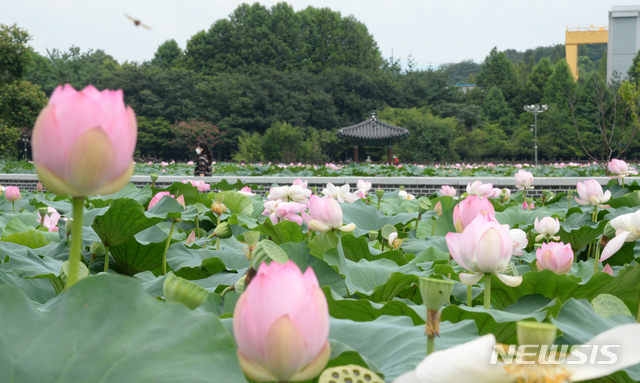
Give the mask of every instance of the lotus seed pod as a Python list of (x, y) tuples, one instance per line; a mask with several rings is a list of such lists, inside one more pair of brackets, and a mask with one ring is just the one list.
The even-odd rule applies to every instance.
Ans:
[[(88, 277), (89, 275), (89, 271), (87, 267), (84, 263), (80, 262), (79, 265), (78, 272), (78, 276), (77, 280), (79, 281), (80, 280)], [(68, 272), (69, 270), (69, 259), (62, 264), (60, 275), (61, 280), (66, 284)]]
[(518, 321), (516, 325), (517, 339), (517, 343), (520, 345), (543, 345), (552, 346), (555, 340), (557, 333), (557, 328), (553, 324), (547, 323), (541, 323), (533, 321)]
[(629, 309), (623, 301), (619, 298), (613, 295), (609, 294), (600, 294), (591, 301), (591, 304), (595, 312), (599, 314), (601, 317), (606, 318), (613, 315), (625, 315), (630, 316), (632, 315)]
[(427, 309), (435, 311), (440, 310), (448, 300), (455, 285), (453, 281), (448, 281), (430, 278), (420, 278), (419, 285), (422, 298)]
[(603, 233), (603, 235), (610, 239), (615, 237), (616, 235), (616, 229), (612, 227), (610, 221), (605, 225), (605, 227)]
[(152, 182), (155, 183), (157, 180), (159, 176), (158, 174), (154, 173), (150, 173), (150, 177)]
[(379, 188), (375, 191), (376, 198), (381, 199), (384, 195), (385, 192)]
[(243, 275), (234, 285), (234, 290), (238, 296), (242, 294), (245, 288), (245, 285), (246, 275)]
[(106, 255), (105, 254), (105, 248), (103, 243), (101, 242), (95, 241), (97, 242), (93, 242), (90, 248), (91, 253), (96, 256), (98, 257)]
[(369, 231), (368, 236), (369, 240), (372, 241), (376, 241), (378, 237), (379, 233), (378, 231)]
[(48, 207), (41, 207), (37, 209), (41, 217), (45, 217), (49, 213), (48, 211)]
[(176, 276), (171, 272), (166, 275), (163, 286), (163, 292), (166, 302), (178, 302), (183, 304), (192, 310), (198, 307), (204, 303), (208, 297), (209, 293), (208, 291), (192, 282), (180, 277)]
[(358, 365), (346, 365), (344, 366), (339, 366), (328, 368), (320, 375), (318, 382), (321, 383), (347, 383), (351, 382), (382, 383), (384, 382), (377, 374), (365, 368)]
[(258, 243), (260, 235), (260, 231), (248, 231), (243, 234), (244, 236), (244, 242), (249, 246), (256, 246)]

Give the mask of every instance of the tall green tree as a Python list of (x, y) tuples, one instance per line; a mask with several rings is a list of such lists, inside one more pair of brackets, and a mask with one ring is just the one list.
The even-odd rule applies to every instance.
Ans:
[(500, 127), (503, 131), (509, 135), (514, 131), (514, 114), (507, 103), (500, 89), (496, 85), (489, 90), (483, 102), (483, 113), (484, 117), (489, 124), (495, 124)]
[(513, 111), (521, 109), (519, 97), (519, 87), (515, 69), (513, 63), (509, 60), (504, 52), (498, 52), (496, 47), (494, 47), (481, 65), (481, 70), (476, 77), (476, 82), (478, 86), (483, 88), (487, 92), (494, 86), (500, 89)]
[(157, 51), (155, 52), (154, 57), (151, 61), (151, 64), (166, 69), (172, 68), (177, 66), (181, 61), (183, 57), (183, 52), (176, 41), (173, 39), (171, 39), (166, 41), (158, 47)]
[(0, 85), (20, 80), (32, 62), (32, 50), (28, 43), (31, 38), (27, 31), (20, 28), (15, 24), (11, 26), (0, 24)]
[(564, 109), (569, 109), (568, 99), (575, 97), (577, 85), (573, 77), (571, 69), (565, 60), (560, 60), (554, 65), (552, 73), (544, 89), (545, 100), (554, 107)]

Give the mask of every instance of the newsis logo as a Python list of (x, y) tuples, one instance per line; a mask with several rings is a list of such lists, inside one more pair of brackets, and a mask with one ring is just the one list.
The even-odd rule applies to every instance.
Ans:
[(519, 345), (521, 346), (511, 345), (507, 348), (501, 345), (498, 345), (494, 348), (496, 352), (492, 353), (490, 364), (494, 365), (498, 363), (498, 360), (507, 365), (516, 364), (516, 365), (527, 364), (552, 364), (581, 365), (585, 364), (602, 365), (611, 365), (616, 363), (618, 359), (618, 355), (613, 350), (621, 348), (621, 345), (554, 345), (550, 346), (544, 345)]

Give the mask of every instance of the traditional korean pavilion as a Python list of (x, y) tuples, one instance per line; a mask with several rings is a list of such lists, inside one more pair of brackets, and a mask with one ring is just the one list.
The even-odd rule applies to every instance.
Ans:
[(369, 119), (355, 125), (338, 129), (337, 136), (354, 144), (354, 161), (359, 163), (359, 146), (380, 146), (387, 145), (388, 162), (392, 163), (392, 146), (397, 142), (411, 135), (408, 129), (395, 126), (377, 119), (375, 110), (373, 110)]

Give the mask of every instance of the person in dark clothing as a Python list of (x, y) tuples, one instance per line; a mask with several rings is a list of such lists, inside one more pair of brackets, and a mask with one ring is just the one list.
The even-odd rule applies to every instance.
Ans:
[(211, 176), (212, 174), (211, 169), (212, 157), (209, 149), (207, 144), (203, 142), (197, 142), (196, 152), (199, 156), (195, 167), (195, 176)]

